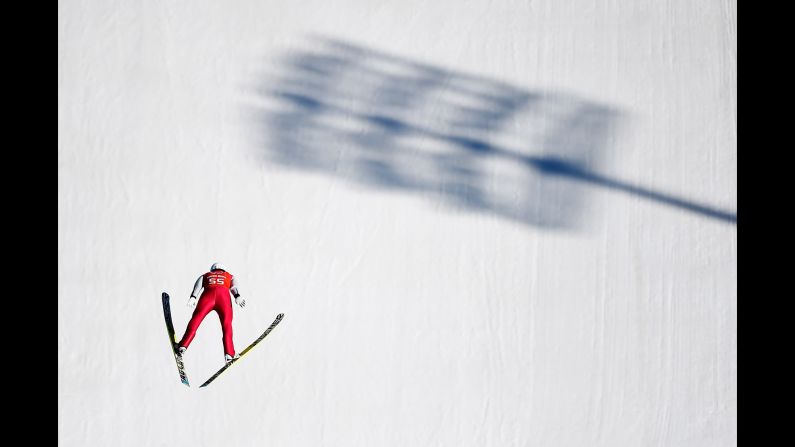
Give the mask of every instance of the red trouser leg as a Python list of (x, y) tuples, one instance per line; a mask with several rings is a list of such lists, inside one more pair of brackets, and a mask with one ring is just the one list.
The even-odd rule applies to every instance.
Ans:
[(182, 340), (179, 342), (179, 346), (183, 346), (187, 348), (195, 336), (199, 326), (208, 313), (213, 310), (216, 304), (215, 293), (203, 293), (200, 298), (194, 311), (191, 319), (188, 324)]
[(216, 294), (216, 304), (215, 309), (219, 316), (222, 328), (223, 338), (224, 353), (234, 357), (235, 353), (233, 342), (233, 336), (232, 323), (233, 315), (231, 299), (227, 290), (225, 293), (220, 293)]

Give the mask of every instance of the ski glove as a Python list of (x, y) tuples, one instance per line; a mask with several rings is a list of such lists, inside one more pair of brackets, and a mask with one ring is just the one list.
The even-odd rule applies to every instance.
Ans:
[(238, 304), (241, 308), (245, 306), (245, 301), (242, 296), (237, 296), (235, 299), (236, 304)]
[(195, 296), (191, 296), (188, 301), (187, 305), (192, 308), (196, 306), (197, 302), (197, 298)]

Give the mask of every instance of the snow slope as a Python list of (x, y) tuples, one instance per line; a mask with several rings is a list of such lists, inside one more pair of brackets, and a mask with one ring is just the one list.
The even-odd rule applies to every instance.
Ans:
[[(59, 5), (59, 434), (62, 446), (725, 446), (737, 443), (736, 1), (448, 1), (388, 0), (188, 2), (61, 1)], [(240, 279), (246, 309), (235, 308), (235, 343), (240, 351), (282, 311), (286, 318), (265, 341), (208, 388), (195, 388), (222, 364), (221, 332), (215, 314), (208, 315), (185, 358), (193, 388), (180, 385), (166, 339), (159, 293), (169, 291), (179, 334), (191, 315), (185, 303), (196, 277), (218, 260)]]

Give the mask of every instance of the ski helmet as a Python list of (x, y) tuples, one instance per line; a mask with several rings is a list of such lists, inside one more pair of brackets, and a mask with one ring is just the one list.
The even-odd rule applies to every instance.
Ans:
[(210, 270), (212, 271), (217, 270), (221, 270), (226, 271), (226, 270), (223, 264), (216, 262), (217, 263), (213, 263)]

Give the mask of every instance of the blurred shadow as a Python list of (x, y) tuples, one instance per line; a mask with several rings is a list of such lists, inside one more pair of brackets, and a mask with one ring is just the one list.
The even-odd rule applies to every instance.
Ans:
[(618, 109), (563, 93), (525, 90), (499, 81), (447, 70), (332, 39), (313, 39), (311, 49), (289, 53), (278, 67), (281, 72), (257, 87), (262, 103), (256, 112), (257, 125), (261, 127), (266, 159), (283, 166), (337, 176), (367, 186), (415, 193), (449, 208), (488, 213), (532, 226), (574, 229), (583, 224), (583, 203), (591, 185), (624, 192), (719, 220), (735, 223), (737, 215), (601, 176), (594, 172), (620, 116)]

